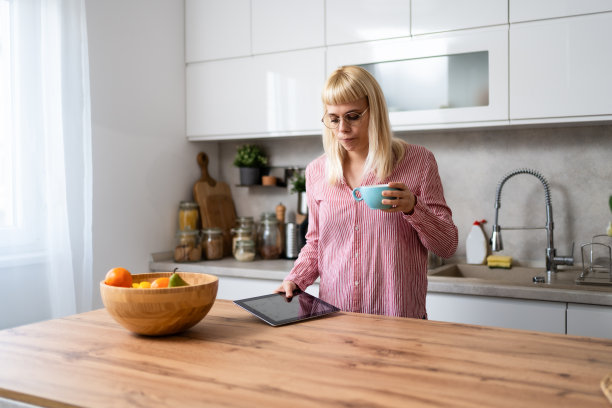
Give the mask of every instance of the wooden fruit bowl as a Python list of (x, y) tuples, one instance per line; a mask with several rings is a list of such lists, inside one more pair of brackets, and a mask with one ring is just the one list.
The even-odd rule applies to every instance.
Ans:
[[(101, 297), (106, 308), (112, 317), (121, 325), (132, 332), (144, 335), (155, 336), (174, 334), (188, 329), (200, 322), (207, 314), (215, 302), (218, 286), (218, 278), (212, 275), (199, 273), (177, 272), (190, 286), (153, 289), (127, 288), (110, 286), (100, 281)], [(152, 282), (158, 278), (171, 276), (172, 272), (155, 272), (157, 273), (136, 274), (132, 276), (134, 284), (144, 281)]]

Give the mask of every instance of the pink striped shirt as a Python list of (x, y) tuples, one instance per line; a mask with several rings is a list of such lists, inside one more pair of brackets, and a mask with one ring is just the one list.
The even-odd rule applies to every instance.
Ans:
[(384, 184), (392, 181), (405, 183), (418, 199), (413, 214), (393, 213), (370, 209), (363, 201), (354, 201), (351, 188), (343, 181), (336, 185), (329, 185), (325, 174), (326, 160), (325, 154), (311, 162), (306, 169), (306, 183), (309, 211), (309, 223), (306, 243), (286, 280), (291, 280), (303, 290), (320, 277), (319, 297), (345, 311), (420, 318), (426, 316), (427, 268), (427, 255), (428, 249), (444, 258), (449, 257), (455, 252), (458, 242), (457, 229), (452, 220), (452, 213), (445, 201), (436, 161), (432, 153), (423, 147), (407, 144), (405, 156), (386, 180), (378, 180), (374, 174), (367, 175), (361, 185)]

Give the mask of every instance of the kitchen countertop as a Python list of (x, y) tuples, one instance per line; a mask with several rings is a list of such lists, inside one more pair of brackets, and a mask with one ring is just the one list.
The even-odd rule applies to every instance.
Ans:
[[(530, 279), (522, 281), (503, 280), (486, 280), (474, 278), (462, 278), (450, 276), (437, 276), (435, 275), (454, 265), (444, 265), (438, 268), (428, 271), (428, 292), (435, 293), (445, 293), (549, 301), (612, 306), (612, 286), (577, 285), (573, 282), (579, 271), (575, 269), (563, 270), (558, 273), (553, 283), (535, 284)], [(219, 260), (190, 263), (175, 263), (172, 259), (172, 252), (152, 253), (149, 265), (151, 271), (171, 271), (176, 267), (183, 271), (207, 273), (222, 277), (222, 276), (256, 279), (265, 279), (282, 281), (292, 268), (294, 261), (285, 259), (271, 260), (258, 260), (251, 262), (240, 262), (228, 257)], [(529, 268), (514, 267), (504, 272), (510, 275)], [(544, 269), (534, 269), (543, 275)]]
[(551, 407), (603, 407), (609, 405), (600, 387), (600, 380), (612, 370), (612, 340), (601, 339), (342, 312), (325, 317), (276, 328), (269, 326), (229, 301), (218, 299), (207, 317), (197, 325), (182, 334), (158, 338), (133, 335), (116, 323), (104, 309), (0, 331), (0, 398), (53, 407), (111, 407), (264, 406), (269, 407), (372, 406)]

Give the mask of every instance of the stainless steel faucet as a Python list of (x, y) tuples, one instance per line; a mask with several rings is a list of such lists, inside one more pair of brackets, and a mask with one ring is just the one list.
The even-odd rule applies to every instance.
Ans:
[(547, 278), (547, 282), (550, 282), (552, 275), (558, 270), (557, 265), (573, 265), (573, 256), (557, 256), (553, 240), (553, 229), (554, 225), (553, 220), (552, 206), (548, 182), (537, 170), (523, 168), (514, 170), (506, 174), (500, 181), (497, 187), (495, 199), (495, 221), (493, 227), (491, 239), (491, 250), (497, 252), (503, 249), (501, 234), (502, 227), (498, 223), (499, 208), (501, 207), (501, 190), (506, 181), (512, 177), (519, 174), (529, 174), (534, 176), (542, 182), (544, 188), (546, 207), (546, 225), (543, 227), (505, 227), (502, 229), (509, 230), (546, 229), (547, 233), (546, 264)]

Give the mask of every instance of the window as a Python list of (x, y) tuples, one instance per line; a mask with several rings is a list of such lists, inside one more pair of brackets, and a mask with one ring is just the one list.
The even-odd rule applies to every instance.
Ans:
[(16, 225), (14, 195), (14, 188), (14, 144), (12, 126), (12, 106), (11, 75), (10, 57), (11, 53), (10, 42), (10, 32), (9, 3), (5, 0), (0, 0), (0, 231), (4, 231), (8, 228), (14, 228)]
[[(23, 101), (28, 99), (27, 91), (20, 90), (19, 83), (28, 80), (19, 77), (20, 57), (16, 51), (15, 38), (18, 27), (14, 27), (13, 18), (15, 3), (8, 0), (0, 0), (0, 266), (6, 263), (12, 264), (16, 260), (23, 259), (35, 263), (41, 252), (40, 228), (42, 216), (40, 213), (41, 201), (40, 197), (43, 155), (33, 137), (41, 133), (33, 127), (34, 120), (28, 121), (19, 120), (19, 115), (32, 118), (29, 111), (25, 112)], [(29, 126), (33, 129), (23, 129)]]

